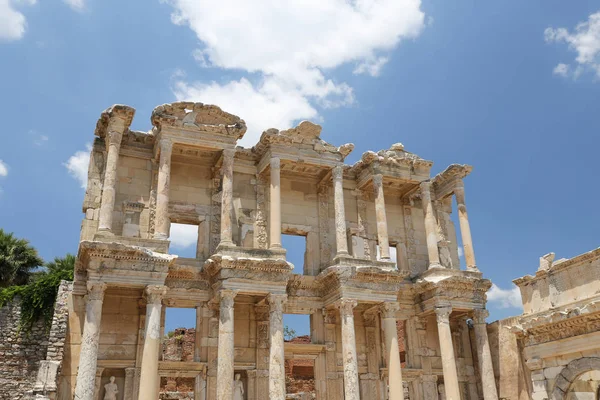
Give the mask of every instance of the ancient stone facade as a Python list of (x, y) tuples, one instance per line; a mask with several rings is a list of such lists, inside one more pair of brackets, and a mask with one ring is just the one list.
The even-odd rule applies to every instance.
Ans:
[[(292, 130), (265, 130), (256, 146), (246, 149), (235, 145), (246, 131), (245, 121), (212, 105), (182, 102), (159, 106), (152, 112), (152, 129), (146, 133), (129, 130), (135, 109), (117, 104), (102, 113), (96, 128), (83, 207), (84, 214), (73, 288), (69, 295), (69, 315), (64, 360), (59, 373), (57, 399), (103, 400), (105, 386), (113, 376), (119, 399), (157, 399), (166, 395), (158, 388), (194, 380), (193, 397), (204, 400), (239, 398), (242, 387), (244, 399), (286, 399), (285, 364), (288, 359), (312, 359), (316, 399), (444, 399), (453, 400), (498, 400), (485, 321), (486, 292), (491, 285), (477, 268), (466, 207), (463, 179), (472, 171), (469, 165), (452, 165), (436, 176), (430, 177), (431, 162), (405, 150), (401, 143), (376, 153), (368, 150), (353, 166), (343, 163), (354, 145), (333, 146), (321, 139), (321, 127), (305, 120)], [(192, 360), (164, 360), (161, 352), (166, 306), (196, 309), (194, 354)], [(193, 225), (198, 232), (196, 258), (177, 257), (170, 248), (170, 228), (173, 223)], [(310, 315), (310, 343), (285, 343), (283, 336), (283, 314)], [(303, 236), (307, 243), (302, 274), (293, 274), (282, 243), (282, 234)], [(450, 218), (455, 197), (467, 269), (460, 270), (456, 228)]]

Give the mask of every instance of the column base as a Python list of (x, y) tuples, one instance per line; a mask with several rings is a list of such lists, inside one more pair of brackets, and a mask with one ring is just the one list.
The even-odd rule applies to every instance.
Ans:
[(96, 231), (96, 235), (100, 236), (109, 237), (114, 237), (115, 235), (110, 228), (99, 228), (97, 232)]
[(281, 244), (273, 244), (269, 246), (269, 249), (272, 250), (278, 250), (283, 248)]
[(153, 235), (153, 239), (158, 240), (167, 240), (169, 238), (168, 235), (161, 233), (156, 233)]
[(431, 263), (433, 264), (429, 264), (428, 269), (445, 269), (447, 268), (438, 263)]
[(478, 272), (480, 272), (476, 265), (471, 265), (473, 266), (467, 266), (467, 271)]

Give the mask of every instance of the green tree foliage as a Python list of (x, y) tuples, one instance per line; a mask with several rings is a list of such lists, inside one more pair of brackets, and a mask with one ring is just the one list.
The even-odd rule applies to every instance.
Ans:
[(0, 288), (15, 285), (24, 285), (28, 283), (32, 275), (32, 270), (42, 265), (43, 261), (39, 256), (35, 248), (29, 244), (28, 240), (16, 238), (12, 233), (8, 233), (0, 228)]
[(54, 305), (61, 280), (73, 281), (74, 269), (76, 257), (68, 253), (64, 258), (57, 258), (45, 265), (45, 270), (35, 274), (35, 276), (27, 285), (12, 286), (0, 289), (0, 308), (8, 302), (12, 300), (15, 296), (19, 296), (21, 300), (21, 312), (20, 329), (29, 331), (35, 321), (43, 318), (47, 328), (51, 326), (54, 310)]
[(297, 337), (296, 331), (295, 330), (290, 328), (286, 325), (284, 328), (284, 339), (288, 341), (289, 341)]

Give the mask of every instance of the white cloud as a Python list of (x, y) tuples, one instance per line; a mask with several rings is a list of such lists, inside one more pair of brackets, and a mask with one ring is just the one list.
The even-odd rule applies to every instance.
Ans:
[(185, 224), (171, 223), (170, 230), (170, 235), (169, 239), (174, 248), (184, 249), (197, 244), (198, 236), (198, 226)]
[(8, 167), (1, 159), (0, 161), (0, 177), (6, 177), (8, 174)]
[(86, 150), (78, 151), (68, 159), (66, 163), (63, 164), (67, 169), (70, 175), (78, 181), (79, 181), (81, 187), (85, 189), (87, 185), (88, 174), (88, 170), (90, 158), (90, 153), (92, 148), (91, 144), (86, 144)]
[(495, 284), (491, 284), (493, 285), (487, 293), (487, 298), (488, 302), (494, 304), (500, 308), (522, 308), (522, 304), (520, 291), (518, 287), (514, 285), (512, 289), (502, 289)]
[(569, 73), (569, 65), (563, 63), (559, 63), (555, 68), (554, 67), (553, 74), (565, 77), (567, 77)]
[[(597, 78), (600, 78), (600, 11), (590, 15), (587, 21), (577, 24), (573, 31), (571, 32), (565, 28), (548, 28), (544, 31), (544, 35), (546, 42), (555, 42), (559, 43), (563, 42), (568, 44), (569, 48), (577, 53), (575, 60), (577, 66), (573, 76), (575, 78), (585, 70), (589, 70), (595, 73)], [(565, 76), (568, 72), (568, 65), (561, 63), (556, 66), (554, 70), (554, 74)]]
[(0, 41), (4, 40), (6, 41), (17, 40), (23, 37), (26, 30), (27, 24), (25, 16), (15, 8), (15, 5), (32, 5), (37, 2), (34, 0), (0, 0)]
[[(173, 7), (172, 22), (187, 26), (193, 30), (204, 47), (192, 53), (201, 66), (244, 72), (245, 77), (231, 82), (191, 83), (179, 78), (174, 87), (177, 98), (216, 104), (246, 119), (249, 127), (245, 144), (254, 144), (263, 130), (272, 127), (282, 129), (290, 126), (298, 119), (318, 117), (317, 107), (336, 107), (352, 104), (354, 99), (351, 87), (332, 78), (333, 69), (348, 63), (356, 63), (355, 73), (366, 73), (377, 77), (388, 60), (387, 55), (401, 40), (418, 36), (425, 24), (419, 0), (291, 0), (284, 5), (278, 0), (225, 0), (218, 2), (200, 2), (192, 0), (164, 0)], [(242, 93), (249, 97), (239, 98)]]
[(63, 0), (65, 4), (66, 4), (74, 10), (77, 11), (83, 11), (85, 7), (85, 1), (83, 0)]
[(458, 257), (461, 258), (464, 256), (464, 251), (462, 246), (458, 246)]
[(45, 135), (40, 135), (34, 139), (34, 144), (38, 146), (41, 146), (45, 144), (49, 139), (49, 137)]

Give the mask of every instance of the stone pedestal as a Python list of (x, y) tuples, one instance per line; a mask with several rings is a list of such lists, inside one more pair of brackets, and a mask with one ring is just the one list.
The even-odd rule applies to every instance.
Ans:
[(461, 180), (454, 190), (455, 197), (457, 202), (458, 214), (463, 247), (466, 265), (468, 269), (476, 271), (478, 270), (476, 264), (470, 228), (465, 201), (464, 187)]
[(342, 348), (342, 353), (344, 373), (344, 388), (345, 400), (360, 400), (357, 359), (353, 309), (357, 304), (356, 300), (342, 299), (335, 305), (339, 308), (341, 320)]
[(99, 339), (100, 328), (102, 313), (102, 308), (106, 284), (102, 282), (88, 282), (87, 286), (88, 292), (86, 300), (86, 312), (81, 342), (80, 354), (74, 400), (95, 400), (95, 387)]
[(346, 229), (346, 223), (344, 199), (343, 188), (343, 166), (335, 166), (332, 171), (334, 190), (335, 227), (336, 239), (336, 250), (338, 256), (348, 255), (348, 243)]
[(269, 248), (281, 248), (281, 198), (280, 175), (280, 158), (271, 158), (270, 163), (270, 216), (269, 225), (270, 229), (269, 244), (270, 242)]
[(422, 197), (422, 204), (425, 220), (426, 239), (429, 261), (429, 268), (441, 267), (438, 246), (438, 240), (437, 225), (431, 199), (431, 183), (427, 181), (420, 184)]
[(380, 250), (380, 258), (384, 260), (390, 260), (389, 242), (387, 221), (383, 185), (383, 179), (382, 175), (378, 174), (373, 176), (373, 181), (375, 196), (375, 206), (377, 226), (377, 230), (378, 242)]
[(474, 330), (476, 342), (477, 357), (478, 359), (482, 385), (484, 400), (498, 400), (497, 390), (492, 362), (492, 357), (489, 345), (486, 322), (485, 319), (489, 314), (487, 310), (474, 310), (473, 314)]
[(270, 333), (270, 347), (269, 370), (269, 399), (276, 400), (285, 400), (286, 395), (285, 380), (284, 336), (283, 333), (283, 305), (287, 299), (287, 295), (279, 295), (269, 294), (268, 299), (270, 309), (269, 313)]
[(235, 152), (233, 149), (227, 149), (223, 151), (222, 176), (221, 226), (220, 245), (233, 246), (232, 235), (232, 211), (233, 183), (233, 163)]
[(164, 286), (153, 285), (146, 287), (145, 291), (147, 304), (146, 307), (146, 322), (142, 361), (141, 369), (139, 399), (157, 399), (159, 394), (159, 384), (158, 369), (159, 355), (161, 336), (160, 332), (161, 318), (162, 300), (168, 289)]
[(167, 139), (161, 139), (159, 143), (160, 148), (157, 193), (155, 220), (155, 228), (154, 239), (166, 240), (169, 236), (170, 225), (170, 221), (168, 213), (169, 197), (170, 173), (172, 149), (173, 145), (171, 141)]
[(219, 294), (219, 311), (218, 349), (217, 368), (217, 399), (222, 400), (233, 400), (234, 362), (234, 299), (237, 293), (232, 290), (221, 290)]
[(119, 152), (123, 134), (122, 132), (115, 131), (111, 131), (107, 134), (108, 148), (106, 166), (103, 185), (101, 203), (99, 214), (99, 220), (98, 231), (112, 232), (113, 213), (116, 193), (115, 189), (117, 178), (117, 171)]
[(446, 400), (461, 400), (459, 384), (451, 330), (450, 329), (449, 318), (453, 308), (449, 307), (436, 307), (435, 311), (437, 319), (437, 323), (441, 354), (444, 379), (444, 384), (446, 396)]
[(384, 303), (381, 308), (382, 322), (382, 327), (384, 331), (388, 376), (389, 400), (404, 400), (404, 392), (398, 338), (396, 313), (399, 309), (398, 303)]

